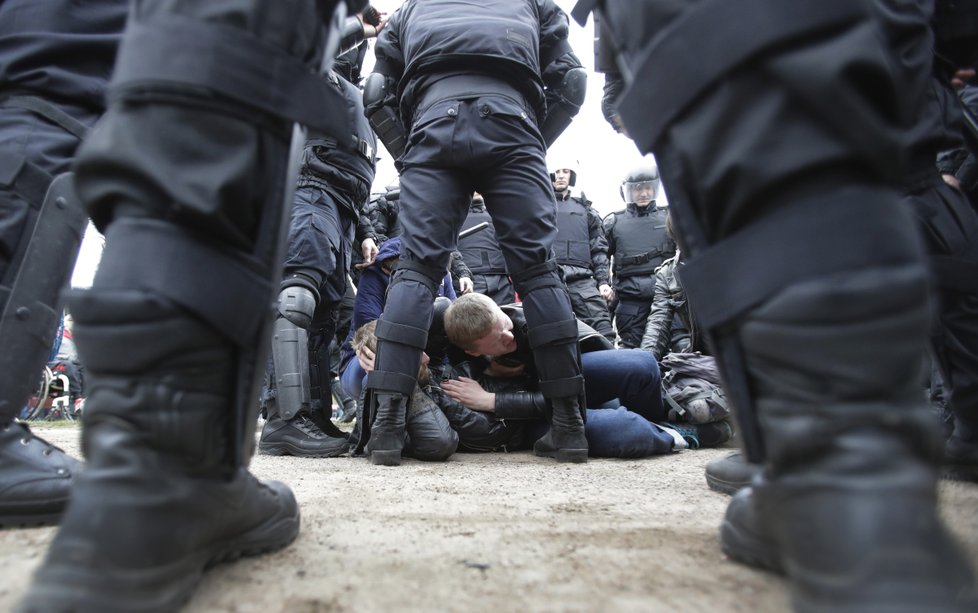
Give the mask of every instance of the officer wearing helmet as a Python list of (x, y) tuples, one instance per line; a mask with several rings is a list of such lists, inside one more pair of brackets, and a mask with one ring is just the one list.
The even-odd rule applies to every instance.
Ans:
[(611, 341), (615, 340), (608, 303), (614, 297), (609, 281), (609, 268), (608, 249), (600, 216), (594, 210), (591, 202), (583, 194), (573, 197), (571, 187), (575, 187), (577, 178), (576, 162), (564, 159), (552, 161), (550, 175), (557, 203), (557, 235), (554, 245), (555, 256), (570, 297), (575, 315)]
[(666, 231), (667, 211), (655, 205), (660, 184), (658, 169), (654, 165), (645, 163), (627, 174), (619, 190), (627, 208), (607, 215), (604, 220), (604, 230), (612, 263), (612, 282), (617, 301), (614, 319), (622, 348), (636, 348), (640, 346), (654, 296), (656, 268), (675, 254), (676, 246)]

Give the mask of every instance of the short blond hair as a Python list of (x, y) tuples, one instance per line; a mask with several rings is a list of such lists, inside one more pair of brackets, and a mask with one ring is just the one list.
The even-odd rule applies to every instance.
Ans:
[(498, 306), (492, 299), (485, 295), (473, 292), (461, 296), (448, 307), (444, 316), (444, 327), (449, 340), (458, 347), (466, 351), (474, 350), (475, 343), (480, 339), (491, 333), (493, 326), (497, 319), (497, 313), (501, 311)]

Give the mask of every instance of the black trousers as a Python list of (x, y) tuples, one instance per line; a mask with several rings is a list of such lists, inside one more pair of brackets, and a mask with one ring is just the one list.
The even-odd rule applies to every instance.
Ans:
[[(450, 253), (456, 246), (458, 232), (467, 214), (472, 191), (479, 191), (483, 195), (509, 270), (522, 271), (548, 261), (556, 232), (556, 205), (546, 166), (542, 138), (521, 104), (506, 96), (486, 96), (468, 100), (448, 100), (434, 103), (415, 120), (402, 162), (400, 222), (403, 228), (401, 258), (435, 268), (443, 274), (448, 266)], [(419, 282), (399, 280), (395, 272), (382, 320), (423, 330), (431, 325), (432, 293)], [(574, 318), (570, 300), (564, 287), (546, 287), (521, 296), (530, 327)], [(376, 369), (414, 377), (419, 369), (421, 349), (404, 344), (380, 342)], [(542, 380), (568, 379), (581, 374), (576, 348), (568, 346), (554, 351), (546, 363), (536, 360)]]

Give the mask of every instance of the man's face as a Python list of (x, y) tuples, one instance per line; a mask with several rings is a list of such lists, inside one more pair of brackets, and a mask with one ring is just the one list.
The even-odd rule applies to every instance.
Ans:
[(554, 171), (554, 176), (553, 185), (555, 192), (563, 192), (568, 189), (571, 175), (571, 170), (567, 169), (558, 169)]
[(472, 349), (465, 352), (474, 356), (497, 356), (507, 354), (517, 350), (517, 344), (512, 331), (513, 327), (512, 320), (501, 311), (496, 310), (496, 319), (490, 332), (476, 341)]
[(640, 182), (630, 183), (626, 184), (627, 194), (626, 194), (628, 202), (633, 202), (639, 207), (647, 207), (651, 202), (655, 200), (658, 185), (658, 181), (642, 181)]

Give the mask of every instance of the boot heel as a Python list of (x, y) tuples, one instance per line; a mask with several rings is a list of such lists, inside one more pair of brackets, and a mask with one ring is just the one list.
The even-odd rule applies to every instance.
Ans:
[(375, 465), (392, 466), (399, 466), (401, 463), (401, 450), (377, 450), (371, 451), (369, 456), (371, 464)]

